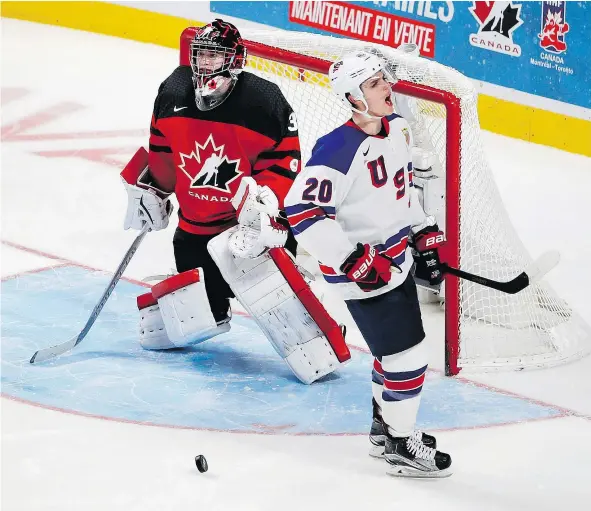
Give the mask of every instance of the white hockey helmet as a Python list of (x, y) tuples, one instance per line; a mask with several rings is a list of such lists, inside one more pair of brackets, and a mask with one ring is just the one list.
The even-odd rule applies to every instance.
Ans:
[[(340, 60), (335, 62), (330, 66), (329, 75), (331, 86), (334, 92), (349, 108), (358, 113), (368, 115), (368, 106), (361, 88), (361, 84), (381, 70), (386, 80), (393, 84), (397, 82), (385, 68), (384, 62), (377, 56), (367, 52), (361, 51), (356, 51), (346, 55)], [(355, 108), (347, 98), (348, 94), (365, 105), (365, 111), (361, 111)]]

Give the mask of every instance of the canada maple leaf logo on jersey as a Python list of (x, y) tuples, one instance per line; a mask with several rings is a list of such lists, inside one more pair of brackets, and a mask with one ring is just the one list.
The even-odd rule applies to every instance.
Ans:
[(203, 145), (195, 141), (195, 150), (188, 154), (180, 153), (181, 163), (179, 166), (180, 170), (191, 180), (190, 188), (209, 188), (219, 190), (230, 193), (229, 184), (242, 173), (239, 169), (240, 159), (232, 160), (227, 157), (224, 153), (224, 144), (217, 146), (211, 134), (210, 134)]

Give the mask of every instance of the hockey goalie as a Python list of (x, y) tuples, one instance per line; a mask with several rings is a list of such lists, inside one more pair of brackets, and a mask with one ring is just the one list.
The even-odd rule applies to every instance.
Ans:
[(315, 297), (293, 261), (296, 244), (280, 208), (300, 166), (300, 151), (296, 118), (277, 85), (244, 71), (246, 51), (237, 28), (219, 19), (201, 28), (190, 28), (189, 65), (179, 65), (160, 86), (154, 105), (150, 133), (149, 153), (140, 148), (121, 174), (129, 198), (124, 228), (161, 230), (167, 227), (172, 210), (170, 195), (174, 193), (179, 203), (179, 222), (173, 241), (177, 274), (153, 286), (152, 291), (137, 298), (140, 315), (140, 343), (145, 349), (160, 350), (194, 345), (229, 331), (231, 327), (230, 298), (236, 298), (257, 323), (277, 352), (301, 381), (308, 384), (333, 371), (351, 357), (341, 329)]

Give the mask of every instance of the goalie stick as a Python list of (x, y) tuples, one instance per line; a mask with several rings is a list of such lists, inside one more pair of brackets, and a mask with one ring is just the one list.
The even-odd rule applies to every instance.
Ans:
[(505, 282), (496, 281), (488, 278), (472, 274), (450, 266), (445, 263), (440, 264), (442, 272), (453, 275), (472, 282), (509, 294), (515, 294), (521, 291), (527, 287), (537, 282), (547, 273), (559, 263), (560, 256), (558, 251), (548, 251), (531, 264), (520, 274), (512, 280)]
[(79, 334), (67, 341), (50, 347), (39, 350), (34, 354), (30, 360), (31, 364), (42, 362), (63, 354), (72, 349), (84, 339), (90, 330), (117, 284), (146, 234), (150, 230), (147, 223), (137, 236), (123, 258), (120, 264), (96, 306), (94, 308), (84, 327)]

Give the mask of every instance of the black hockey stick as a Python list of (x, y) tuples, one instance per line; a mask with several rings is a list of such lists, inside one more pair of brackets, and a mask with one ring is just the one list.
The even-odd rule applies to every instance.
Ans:
[(60, 355), (70, 350), (80, 343), (86, 336), (99, 315), (111, 294), (120, 279), (133, 256), (137, 250), (141, 242), (149, 230), (147, 222), (143, 229), (137, 236), (125, 255), (99, 301), (93, 310), (85, 325), (79, 334), (67, 341), (50, 347), (39, 350), (34, 354), (30, 360), (31, 364), (45, 361)]
[(453, 275), (466, 280), (509, 294), (515, 294), (538, 281), (547, 273), (558, 264), (561, 255), (556, 251), (551, 251), (546, 253), (528, 266), (524, 271), (512, 280), (505, 282), (496, 281), (491, 279), (473, 274), (450, 266), (445, 263), (440, 264), (442, 272)]

